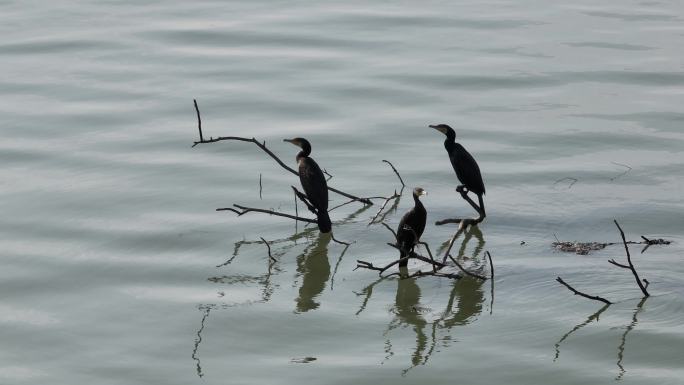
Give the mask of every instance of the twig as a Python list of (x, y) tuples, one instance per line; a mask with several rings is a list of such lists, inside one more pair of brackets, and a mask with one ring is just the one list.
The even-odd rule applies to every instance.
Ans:
[(271, 248), (269, 243), (262, 237), (259, 238), (264, 242), (268, 249), (268, 255), (271, 261), (273, 262), (277, 262), (277, 260), (272, 256), (271, 252)]
[(589, 295), (582, 292), (578, 291), (564, 281), (561, 277), (557, 277), (557, 281), (563, 285), (575, 294), (575, 295), (579, 295), (586, 298), (598, 301), (600, 301), (607, 304), (613, 304), (610, 301), (602, 297)]
[(333, 178), (333, 175), (329, 174), (326, 169), (323, 169), (323, 173), (329, 177), (326, 180), (326, 182)]
[(200, 140), (202, 142), (204, 142), (201, 124), (201, 120), (200, 113), (196, 99), (193, 99), (194, 105), (196, 112), (198, 121), (198, 125)]
[(381, 222), (382, 225), (390, 231), (393, 235), (395, 240), (397, 240), (397, 234), (387, 223), (383, 222)]
[(618, 228), (623, 242), (627, 257), (628, 266), (618, 264), (614, 261), (610, 262), (624, 268), (629, 268), (632, 272), (638, 285), (645, 297), (651, 296), (650, 295), (639, 277), (637, 272), (631, 260), (631, 257), (627, 243), (624, 233), (622, 229), (615, 219), (614, 222)]
[(292, 186), (291, 187), (295, 194), (295, 196), (299, 198), (314, 215), (318, 215), (318, 211), (309, 201), (307, 196), (303, 193), (299, 191), (296, 187)]
[(262, 183), (262, 175), (260, 172), (259, 177), (259, 190), (260, 200), (262, 200), (262, 192), (263, 188)]
[(400, 181), (402, 185), (402, 189), (406, 186), (402, 178), (399, 173), (396, 169), (392, 163), (387, 160), (382, 160), (382, 162), (388, 163)]
[(570, 189), (578, 180), (578, 179), (571, 177), (565, 177), (555, 181), (553, 185), (555, 186), (557, 184), (563, 181), (568, 180), (572, 181), (567, 187), (567, 189)]
[(399, 198), (401, 195), (396, 192), (396, 190), (395, 190), (393, 195), (389, 197), (383, 199), (386, 199), (378, 211), (375, 215), (371, 220), (368, 225), (375, 223), (376, 220), (380, 215), (386, 206), (391, 200)]
[(619, 178), (628, 173), (628, 172), (632, 170), (632, 167), (628, 166), (628, 165), (612, 161), (610, 162), (615, 165), (620, 166), (627, 168), (628, 169), (614, 177), (610, 178), (610, 180), (611, 182)]
[(467, 270), (458, 262), (456, 260), (453, 256), (449, 255), (449, 257), (456, 266), (463, 272), (467, 275), (475, 278), (483, 280), (487, 280), (487, 278), (483, 276), (473, 273)]
[(317, 223), (317, 220), (301, 217), (279, 212), (272, 210), (262, 209), (242, 206), (235, 204), (233, 206), (240, 210), (232, 208), (219, 208), (215, 211), (231, 211), (235, 213), (239, 216), (241, 216), (249, 212), (259, 212), (288, 218), (309, 223)]
[(487, 251), (485, 251), (486, 256), (488, 257), (490, 266), (491, 274), (491, 278), (493, 281), (494, 277), (494, 266), (492, 261), (491, 254)]
[(356, 202), (353, 199), (338, 205), (328, 210), (328, 212), (330, 212), (338, 208), (342, 207), (351, 203)]

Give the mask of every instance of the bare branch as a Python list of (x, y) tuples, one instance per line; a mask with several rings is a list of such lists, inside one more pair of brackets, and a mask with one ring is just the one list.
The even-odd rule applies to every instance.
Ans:
[(393, 235), (395, 240), (397, 240), (397, 234), (387, 223), (383, 222), (381, 222), (382, 225), (390, 231)]
[(622, 229), (615, 219), (614, 222), (618, 228), (623, 242), (627, 257), (629, 267), (633, 274), (638, 285), (645, 297), (651, 296), (650, 295), (639, 277), (637, 272), (631, 260), (631, 257), (627, 243), (624, 233)]
[(622, 264), (617, 262), (613, 259), (611, 259), (607, 261), (616, 266), (623, 268), (630, 269), (630, 266)]
[(387, 198), (385, 198), (385, 200), (383, 204), (375, 215), (371, 220), (368, 225), (375, 223), (376, 220), (380, 215), (386, 206), (390, 201), (399, 197), (400, 197), (400, 193), (399, 195), (395, 190), (393, 195)]
[(296, 187), (292, 186), (291, 187), (294, 192), (296, 197), (300, 199), (313, 214), (316, 215), (318, 214), (318, 210), (310, 203), (307, 196), (303, 193), (299, 191)]
[(563, 285), (571, 291), (576, 295), (579, 295), (586, 298), (598, 301), (600, 301), (607, 304), (611, 304), (613, 303), (604, 298), (597, 296), (592, 296), (579, 291), (578, 291), (568, 284), (561, 278), (557, 277), (557, 281)]
[(388, 163), (398, 178), (402, 185), (402, 189), (406, 186), (402, 178), (399, 173), (396, 169), (392, 163), (387, 160), (382, 160), (382, 162)]
[(262, 200), (262, 192), (263, 188), (262, 183), (262, 175), (260, 172), (259, 177), (259, 192), (260, 200)]
[(203, 136), (201, 124), (201, 120), (200, 113), (196, 99), (193, 99), (194, 105), (196, 112), (198, 121), (198, 125), (200, 140), (202, 142), (204, 141)]
[[(197, 106), (196, 99), (195, 104), (199, 124), (200, 140), (198, 141), (194, 141), (192, 147), (202, 143), (210, 143), (229, 140), (232, 141), (240, 141), (253, 143), (275, 160), (279, 165), (294, 175), (298, 175), (298, 172), (288, 166), (277, 156), (269, 149), (266, 146), (265, 142), (259, 142), (254, 137), (250, 138), (231, 136), (217, 137), (215, 138), (211, 137), (207, 140), (204, 140), (201, 129), (201, 120), (199, 110)], [(328, 185), (328, 190), (353, 200), (358, 201), (367, 205), (373, 205), (372, 201), (368, 198), (358, 197), (344, 192), (329, 186)]]
[(334, 175), (329, 174), (326, 169), (323, 169), (323, 173), (329, 177), (326, 179), (326, 183), (327, 182), (334, 177), (332, 176)]
[(317, 223), (317, 220), (296, 216), (271, 210), (255, 208), (242, 206), (236, 204), (232, 205), (241, 211), (231, 208), (219, 208), (215, 211), (231, 211), (241, 216), (249, 212), (259, 212), (268, 214), (278, 216), (284, 217), (292, 219), (309, 223)]

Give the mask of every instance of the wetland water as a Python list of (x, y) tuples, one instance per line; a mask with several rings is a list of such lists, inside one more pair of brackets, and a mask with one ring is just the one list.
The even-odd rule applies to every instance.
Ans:
[[(550, 2), (546, 1), (399, 2), (149, 1), (0, 1), (0, 91), (1, 167), (0, 384), (246, 384), (347, 383), (584, 384), (681, 384), (684, 377), (684, 270), (682, 178), (684, 174), (684, 3), (677, 1)], [(314, 159), (333, 176), (330, 185), (361, 196), (390, 195), (400, 185), (382, 158), (392, 161), (408, 185), (425, 187), (429, 223), (423, 237), (435, 251), (455, 231), (453, 226), (434, 227), (434, 220), (474, 213), (454, 192), (457, 182), (442, 146), (443, 137), (426, 125), (447, 122), (480, 164), (487, 189), (487, 220), (454, 245), (467, 267), (485, 265), (484, 250), (492, 252), (497, 276), (492, 289), (490, 282), (430, 278), (378, 281), (376, 272), (353, 270), (359, 258), (383, 264), (399, 254), (385, 245), (392, 237), (381, 225), (367, 225), (379, 206), (346, 205), (332, 212), (336, 238), (357, 241), (346, 251), (313, 228), (260, 214), (235, 215), (214, 210), (235, 203), (295, 212), (290, 186), (299, 182), (251, 144), (225, 142), (189, 147), (197, 137), (193, 97), (199, 100), (205, 136), (234, 135), (258, 137), (294, 168), (297, 149), (281, 139), (302, 135), (312, 142)], [(553, 251), (553, 240), (620, 241), (612, 219), (617, 218), (632, 241), (643, 235), (674, 241), (670, 246), (632, 247), (633, 259), (641, 275), (649, 280), (652, 297), (643, 301), (630, 273), (606, 263), (610, 257), (625, 262), (621, 245), (581, 255)], [(615, 300), (610, 307), (574, 296), (554, 280), (559, 275), (579, 289)], [(394, 227), (412, 203), (408, 189), (386, 221)], [(277, 261), (269, 272), (267, 252), (259, 237), (269, 240)], [(331, 193), (331, 207), (345, 201)]]

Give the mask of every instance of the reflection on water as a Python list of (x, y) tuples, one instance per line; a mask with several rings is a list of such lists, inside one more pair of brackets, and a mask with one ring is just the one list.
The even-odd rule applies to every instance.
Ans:
[[(386, 281), (397, 280), (397, 289), (394, 306), (389, 310), (393, 316), (384, 333), (385, 339), (385, 358), (383, 362), (394, 356), (393, 345), (390, 335), (401, 326), (408, 327), (415, 335), (415, 345), (411, 357), (411, 365), (402, 371), (402, 375), (406, 375), (414, 367), (426, 364), (440, 342), (446, 347), (452, 339), (451, 335), (453, 327), (466, 325), (474, 321), (482, 311), (484, 301), (483, 280), (473, 278), (467, 276), (456, 281), (450, 281), (452, 286), (444, 308), (441, 312), (437, 313), (421, 304), (421, 290), (417, 278), (405, 278), (410, 275), (407, 267), (401, 267), (398, 279), (396, 275), (381, 278), (365, 287), (361, 292), (356, 294), (364, 298), (356, 314), (357, 316), (365, 310), (373, 293), (373, 289), (379, 284)], [(468, 231), (462, 241), (459, 251), (458, 258), (462, 260), (469, 259), (476, 268), (482, 270), (486, 264), (479, 257), (485, 243), (483, 235), (476, 225)], [(477, 241), (470, 258), (465, 255), (468, 244), (474, 237)]]
[(307, 246), (302, 254), (297, 257), (297, 275), (301, 277), (302, 281), (296, 301), (296, 312), (301, 313), (318, 308), (321, 305), (315, 300), (325, 288), (325, 285), (330, 276), (330, 264), (328, 258), (328, 245), (331, 240), (331, 233), (320, 233), (316, 241)]
[(556, 351), (554, 359), (554, 363), (557, 360), (560, 354), (560, 344), (568, 338), (572, 334), (590, 323), (595, 320), (598, 321), (600, 316), (611, 304), (606, 304), (596, 312), (588, 317), (585, 321), (577, 325), (565, 334), (556, 342), (555, 347)]
[[(646, 301), (650, 297), (643, 297), (636, 306), (632, 315), (632, 318), (630, 323), (624, 327), (624, 331), (620, 337), (620, 343), (617, 350), (617, 366), (619, 370), (615, 380), (621, 380), (626, 372), (623, 363), (627, 339), (628, 334), (635, 328), (638, 323), (637, 315), (641, 312)], [(560, 345), (572, 334), (594, 321), (599, 322), (599, 316), (611, 306), (610, 304), (606, 304), (596, 312), (588, 317), (585, 321), (575, 326), (558, 340), (555, 345), (556, 352), (553, 361), (555, 362), (559, 358), (560, 352)]]
[[(415, 366), (420, 364), (423, 360), (423, 353), (427, 344), (427, 338), (425, 334), (425, 327), (427, 323), (421, 314), (424, 310), (419, 303), (421, 295), (420, 289), (416, 282), (416, 278), (398, 279), (397, 291), (394, 308), (392, 310), (396, 316), (388, 325), (388, 332), (402, 325), (411, 326), (416, 336), (416, 346), (412, 356), (412, 365)], [(408, 269), (403, 266), (400, 270), (402, 276), (408, 276)]]
[(629, 325), (626, 326), (625, 330), (621, 336), (621, 342), (618, 348), (618, 356), (617, 365), (619, 369), (619, 372), (615, 380), (620, 380), (625, 375), (626, 371), (623, 365), (624, 354), (625, 350), (626, 342), (628, 333), (635, 328), (638, 322), (637, 320), (637, 316), (642, 310), (644, 304), (649, 297), (643, 297), (637, 305), (632, 316), (632, 319)]

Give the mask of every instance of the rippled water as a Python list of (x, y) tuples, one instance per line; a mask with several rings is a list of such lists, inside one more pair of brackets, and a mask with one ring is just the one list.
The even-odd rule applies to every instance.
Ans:
[[(577, 2), (517, 1), (391, 3), (162, 1), (41, 2), (0, 0), (0, 122), (2, 262), (0, 273), (0, 382), (16, 384), (130, 383), (358, 383), (583, 384), (592, 383), (677, 384), (684, 375), (683, 217), (684, 113), (684, 6), (678, 1)], [(453, 191), (456, 181), (437, 133), (426, 125), (449, 122), (480, 164), (486, 182), (488, 219), (456, 244), (466, 266), (488, 273), (483, 251), (493, 253), (496, 281), (429, 279), (380, 281), (373, 271), (353, 271), (358, 258), (380, 263), (392, 261), (398, 253), (384, 244), (392, 237), (381, 225), (367, 225), (380, 206), (347, 205), (332, 212), (336, 238), (357, 241), (348, 249), (288, 220), (253, 213), (240, 217), (214, 209), (237, 203), (294, 212), (290, 186), (299, 182), (250, 143), (223, 142), (190, 147), (197, 135), (193, 98), (199, 100), (205, 136), (237, 135), (258, 137), (293, 167), (296, 149), (281, 139), (305, 135), (313, 144), (313, 156), (333, 177), (329, 184), (360, 196), (389, 195), (400, 185), (382, 158), (393, 162), (408, 185), (425, 187), (429, 221), (472, 212)], [(643, 302), (630, 273), (607, 264), (607, 258), (625, 259), (620, 245), (582, 256), (553, 251), (553, 239), (616, 242), (620, 240), (612, 219), (618, 219), (631, 240), (642, 235), (674, 241), (670, 246), (632, 247), (634, 261), (653, 295)], [(599, 303), (576, 297), (554, 281), (558, 274), (578, 288), (618, 302), (604, 310)], [(424, 238), (435, 250), (453, 234), (454, 227), (428, 225)], [(386, 221), (394, 227), (412, 202), (406, 191)], [(277, 261), (270, 269), (262, 237), (269, 241)], [(331, 206), (345, 201), (333, 193)]]

